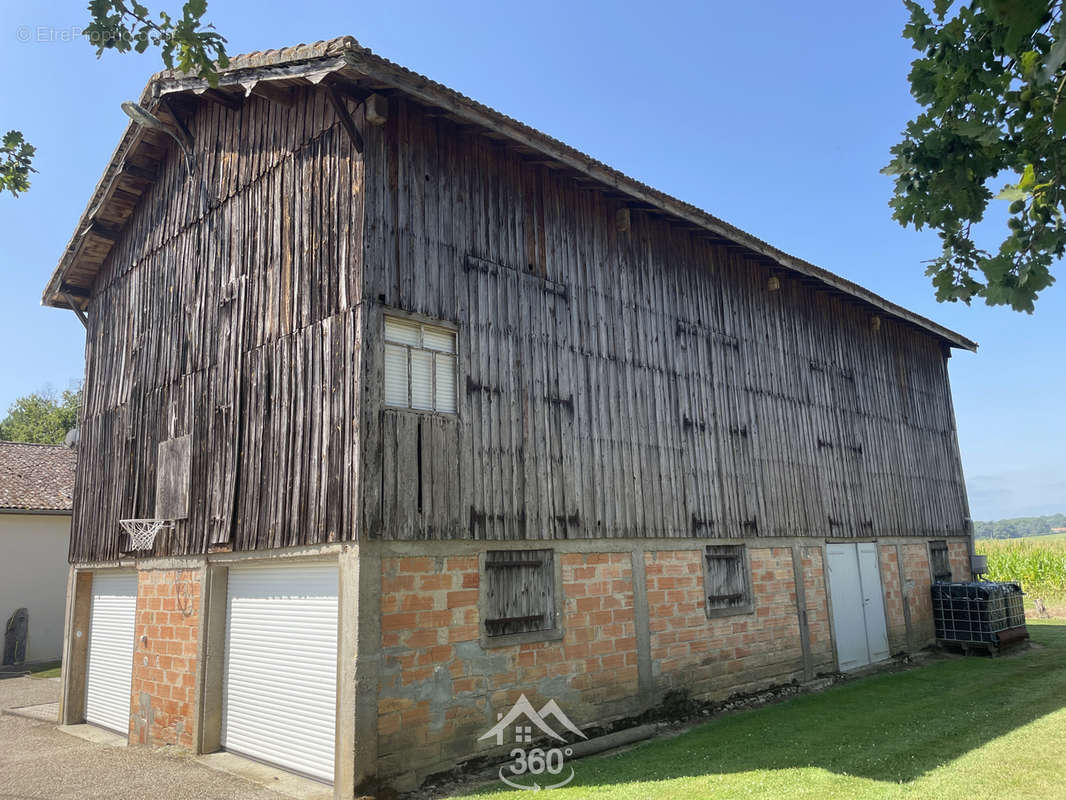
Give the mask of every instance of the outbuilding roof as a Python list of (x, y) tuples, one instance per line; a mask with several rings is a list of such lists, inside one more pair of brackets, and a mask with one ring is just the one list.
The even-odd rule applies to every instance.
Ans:
[[(139, 103), (180, 133), (180, 104), (205, 100), (236, 107), (252, 93), (282, 102), (293, 87), (325, 84), (357, 100), (374, 93), (400, 94), (446, 118), (474, 128), (524, 156), (624, 199), (631, 208), (667, 217), (705, 237), (743, 251), (749, 258), (783, 270), (933, 335), (953, 347), (976, 351), (977, 343), (829, 271), (788, 254), (697, 207), (648, 186), (547, 135), (432, 80), (377, 55), (350, 36), (233, 57), (215, 89), (199, 77), (173, 71), (159, 72), (149, 80)], [(171, 144), (166, 134), (131, 123), (127, 128), (45, 290), (42, 302), (57, 307), (85, 307), (96, 275), (143, 192), (147, 189)]]
[(72, 502), (75, 472), (76, 451), (63, 445), (48, 445), (0, 441), (0, 510), (7, 511), (21, 510), (69, 512), (72, 508)]

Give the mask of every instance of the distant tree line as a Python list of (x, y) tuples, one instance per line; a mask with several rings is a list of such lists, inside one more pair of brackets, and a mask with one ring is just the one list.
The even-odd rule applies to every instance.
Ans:
[(1015, 518), (983, 522), (974, 521), (974, 532), (976, 538), (990, 539), (1005, 539), (1044, 535), (1051, 533), (1053, 528), (1066, 528), (1066, 514), (1061, 513), (1045, 516)]

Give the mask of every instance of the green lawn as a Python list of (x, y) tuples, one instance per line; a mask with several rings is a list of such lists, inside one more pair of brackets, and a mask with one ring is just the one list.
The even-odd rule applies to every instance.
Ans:
[[(949, 798), (1000, 797), (1046, 799), (1066, 796), (1066, 620), (1030, 624), (1031, 635), (1039, 648), (995, 659), (975, 656), (937, 662), (901, 673), (874, 676), (774, 705), (713, 720), (676, 738), (651, 741), (621, 754), (572, 761), (577, 776), (571, 786), (550, 792), (553, 798), (624, 798), (634, 800), (718, 800), (722, 798), (848, 798)], [(494, 785), (467, 797), (525, 797), (524, 791), (501, 791)]]
[(59, 662), (52, 662), (38, 665), (31, 670), (31, 677), (38, 678), (52, 678), (61, 676), (61, 666)]

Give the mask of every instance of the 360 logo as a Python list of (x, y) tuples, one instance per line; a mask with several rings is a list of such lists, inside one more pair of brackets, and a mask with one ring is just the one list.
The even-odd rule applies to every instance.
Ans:
[[(527, 751), (521, 748), (514, 748), (510, 754), (513, 762), (508, 766), (513, 777), (528, 774), (538, 778), (546, 773), (553, 777), (561, 775), (566, 767), (565, 758), (573, 753), (572, 748), (568, 747), (564, 749), (552, 748), (546, 751), (540, 748), (533, 748)], [(536, 790), (558, 788), (567, 785), (574, 777), (574, 768), (570, 766), (568, 776), (558, 782), (543, 786), (535, 781), (530, 786), (511, 780), (504, 772), (508, 765), (500, 766), (499, 777), (504, 783), (515, 788)]]
[[(566, 764), (566, 758), (573, 755), (571, 746), (545, 748), (538, 747), (528, 748), (516, 747), (510, 751), (511, 761), (499, 768), (499, 779), (512, 788), (534, 791), (564, 787), (574, 779), (574, 768)], [(494, 737), (497, 745), (503, 745), (506, 731), (513, 726), (515, 744), (532, 743), (534, 727), (543, 734), (565, 745), (567, 740), (548, 724), (548, 719), (553, 720), (571, 733), (583, 739), (588, 738), (562, 711), (554, 700), (549, 700), (538, 712), (523, 694), (506, 714), (500, 713), (496, 725), (479, 737), (479, 741)]]

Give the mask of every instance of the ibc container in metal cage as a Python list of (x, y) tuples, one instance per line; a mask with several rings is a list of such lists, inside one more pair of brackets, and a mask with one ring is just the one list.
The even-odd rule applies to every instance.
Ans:
[(932, 585), (932, 601), (936, 637), (939, 642), (964, 646), (983, 645), (993, 649), (1012, 642), (1028, 638), (1023, 607), (1023, 593), (1019, 584), (1010, 582), (975, 582), (957, 583), (937, 582)]

